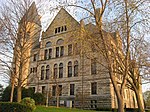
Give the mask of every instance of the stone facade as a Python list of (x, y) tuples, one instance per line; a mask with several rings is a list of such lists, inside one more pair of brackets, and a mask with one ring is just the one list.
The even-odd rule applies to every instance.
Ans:
[[(82, 25), (73, 18), (66, 10), (62, 8), (58, 13), (46, 31), (42, 33), (42, 37), (41, 40), (37, 46), (31, 50), (31, 55), (29, 67), (30, 74), (28, 80), (28, 87), (33, 87), (35, 90), (35, 92), (41, 92), (47, 96), (49, 105), (56, 105), (56, 99), (59, 98), (59, 103), (64, 106), (71, 107), (75, 107), (79, 108), (83, 107), (87, 109), (106, 108), (117, 108), (117, 102), (113, 87), (110, 80), (109, 75), (107, 71), (104, 67), (94, 61), (95, 58), (102, 61), (106, 64), (102, 57), (99, 57), (95, 54), (93, 59), (90, 59), (85, 56), (80, 54), (81, 50), (76, 43), (78, 43), (77, 38), (82, 37), (80, 30)], [(124, 98), (127, 108), (137, 108), (136, 99), (134, 92), (128, 88), (124, 91), (126, 92)], [(90, 24), (83, 26), (89, 30), (89, 32), (94, 32), (95, 25)], [(117, 41), (120, 47), (121, 40), (114, 40), (111, 42)], [(112, 38), (112, 35), (108, 35)]]

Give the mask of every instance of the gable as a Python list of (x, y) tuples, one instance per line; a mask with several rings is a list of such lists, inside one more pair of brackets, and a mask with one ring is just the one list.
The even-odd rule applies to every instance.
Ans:
[(61, 9), (56, 16), (50, 25), (44, 33), (43, 31), (42, 38), (51, 36), (56, 35), (58, 34), (56, 32), (55, 34), (55, 29), (61, 27), (62, 29), (62, 27), (68, 31), (70, 31), (74, 30), (79, 27), (79, 23), (67, 12), (64, 8), (61, 8)]

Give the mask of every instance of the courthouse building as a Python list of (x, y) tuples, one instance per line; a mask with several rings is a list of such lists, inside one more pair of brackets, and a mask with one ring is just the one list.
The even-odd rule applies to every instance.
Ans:
[[(83, 107), (87, 109), (106, 108), (117, 108), (117, 100), (110, 78), (108, 73), (104, 66), (103, 66), (96, 60), (100, 60), (104, 65), (107, 65), (102, 56), (98, 56), (98, 51), (93, 49), (90, 45), (86, 47), (83, 46), (85, 49), (82, 49), (82, 44), (87, 40), (82, 41), (82, 39), (79, 39), (85, 36), (81, 31), (82, 27), (88, 32), (90, 32), (90, 35), (95, 35), (97, 30), (95, 25), (90, 23), (86, 24), (77, 21), (62, 7), (55, 17), (46, 30), (42, 32), (42, 35), (39, 34), (35, 36), (38, 39), (30, 50), (31, 57), (29, 62), (28, 69), (27, 73), (29, 74), (28, 83), (27, 87), (31, 87), (34, 88), (35, 92), (39, 92), (44, 94), (48, 99), (48, 105), (56, 105), (57, 101), (59, 101), (59, 104), (68, 107), (74, 107), (79, 108)], [(124, 97), (126, 108), (137, 108), (136, 98), (134, 92), (128, 87), (126, 87)], [(122, 48), (122, 43), (118, 33), (109, 33), (104, 31), (107, 40), (111, 40), (111, 44), (115, 45), (120, 51)], [(85, 48), (89, 50), (90, 54), (94, 54), (92, 58), (85, 55), (84, 52), (86, 51)], [(32, 7), (36, 8), (35, 4), (32, 4)], [(34, 13), (38, 13), (35, 10)], [(118, 80), (122, 80), (119, 77)]]

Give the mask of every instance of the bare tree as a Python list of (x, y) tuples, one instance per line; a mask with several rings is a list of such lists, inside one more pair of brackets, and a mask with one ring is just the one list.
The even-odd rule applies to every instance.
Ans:
[[(13, 90), (15, 85), (17, 86), (17, 101), (20, 102), (21, 100), (21, 89), (25, 84), (29, 75), (28, 68), (29, 64), (29, 60), (32, 55), (30, 53), (33, 48), (36, 47), (39, 41), (40, 34), (41, 28), (40, 17), (37, 12), (37, 9), (35, 3), (29, 0), (15, 1), (17, 0), (13, 0), (9, 1), (1, 7), (1, 16), (0, 20), (4, 28), (3, 33), (2, 31), (3, 36), (0, 37), (3, 39), (3, 42), (1, 42), (1, 45), (4, 45), (0, 53), (2, 56), (3, 57), (1, 62), (6, 62), (7, 60), (7, 64), (11, 70), (10, 75), (9, 75), (11, 80), (12, 90), (11, 97), (10, 101), (12, 101)], [(13, 11), (12, 9), (13, 6)]]

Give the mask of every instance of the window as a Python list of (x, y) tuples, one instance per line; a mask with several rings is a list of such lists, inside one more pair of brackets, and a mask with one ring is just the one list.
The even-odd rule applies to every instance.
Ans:
[(46, 79), (49, 79), (50, 73), (50, 68), (48, 64), (46, 67)]
[(92, 108), (96, 109), (97, 107), (97, 100), (91, 100), (91, 108)]
[(41, 69), (41, 80), (44, 80), (44, 66), (42, 66)]
[(52, 57), (52, 49), (49, 49), (49, 59), (53, 58)]
[(67, 31), (67, 29), (66, 25), (64, 26), (63, 26), (55, 28), (55, 34), (60, 33), (66, 31)]
[(56, 63), (54, 66), (54, 77), (52, 78), (57, 78), (57, 72), (58, 70), (57, 69), (58, 67)]
[(33, 73), (36, 73), (37, 71), (37, 67), (33, 67)]
[(60, 31), (61, 27), (58, 27), (58, 33), (60, 33)]
[(70, 62), (72, 61), (68, 62), (68, 77), (72, 77), (72, 62)]
[(45, 46), (46, 47), (51, 47), (52, 43), (51, 42), (47, 42)]
[(91, 82), (91, 94), (97, 94), (97, 82), (93, 82), (92, 84)]
[(59, 78), (63, 78), (63, 64), (61, 62), (59, 65)]
[(61, 46), (60, 49), (60, 56), (63, 56), (64, 54), (64, 46)]
[(70, 95), (74, 95), (74, 89), (75, 85), (74, 84), (70, 84)]
[(59, 87), (58, 90), (59, 88), (58, 92), (59, 90), (59, 96), (63, 95), (62, 94), (62, 85), (57, 86)]
[(74, 76), (78, 76), (78, 61), (75, 61), (74, 66)]
[(62, 45), (64, 42), (64, 40), (62, 39), (58, 39), (56, 43), (58, 45)]
[(33, 72), (31, 67), (30, 69), (30, 73), (32, 73)]
[(65, 24), (64, 29), (64, 31), (67, 31), (67, 28)]
[(48, 58), (48, 50), (46, 48), (44, 55), (44, 59), (47, 60)]
[(64, 46), (60, 46), (61, 45), (64, 43), (64, 40), (60, 39), (58, 39), (56, 43), (58, 45), (61, 47), (56, 47), (56, 57), (59, 57), (64, 55)]
[(33, 61), (37, 61), (37, 54), (34, 54), (33, 59)]
[(68, 45), (68, 55), (71, 55), (72, 53), (72, 44)]
[(55, 28), (55, 35), (57, 32), (57, 28)]
[(59, 57), (59, 47), (56, 47), (56, 57)]
[(56, 96), (56, 86), (52, 86), (52, 96)]
[(44, 95), (46, 91), (45, 90), (45, 86), (42, 86), (42, 92)]
[(96, 74), (96, 59), (92, 59), (91, 62), (91, 74)]

